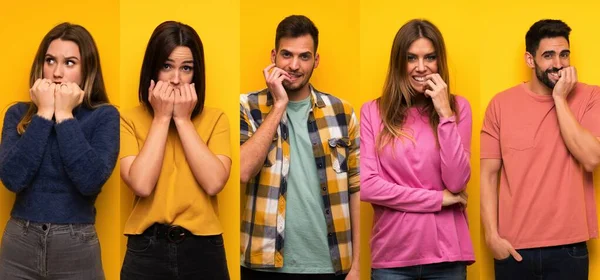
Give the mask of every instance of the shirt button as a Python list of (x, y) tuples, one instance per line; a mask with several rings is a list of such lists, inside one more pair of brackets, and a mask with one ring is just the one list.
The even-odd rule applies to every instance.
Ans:
[(325, 212), (328, 216), (330, 212), (329, 209), (326, 209)]
[(48, 228), (47, 225), (42, 225), (42, 228), (45, 232)]
[(322, 190), (325, 191), (326, 191), (326, 187), (323, 187)]
[(320, 163), (319, 163), (316, 165), (320, 168), (322, 168), (322, 164)]

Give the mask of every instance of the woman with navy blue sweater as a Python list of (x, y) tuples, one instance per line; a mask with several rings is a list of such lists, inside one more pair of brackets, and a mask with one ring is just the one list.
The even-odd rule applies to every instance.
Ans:
[(17, 195), (2, 240), (0, 251), (0, 280), (9, 279), (104, 279), (99, 242), (94, 225), (96, 212), (94, 205), (97, 196), (114, 169), (119, 149), (119, 113), (109, 102), (104, 85), (97, 48), (93, 39), (86, 29), (78, 25), (62, 23), (51, 30), (43, 39), (35, 56), (30, 75), (30, 94), (31, 102), (14, 104), (6, 112), (0, 146), (0, 178), (5, 187)]

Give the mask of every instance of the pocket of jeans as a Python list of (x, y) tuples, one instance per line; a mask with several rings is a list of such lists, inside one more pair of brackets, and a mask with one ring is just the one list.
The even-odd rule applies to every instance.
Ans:
[(588, 258), (588, 251), (587, 246), (568, 246), (570, 247), (563, 248), (571, 258), (580, 259), (584, 259)]
[(330, 153), (331, 157), (332, 167), (336, 173), (341, 173), (348, 172), (348, 166), (347, 162), (348, 150), (351, 144), (349, 138), (350, 137), (343, 137), (341, 138), (332, 138), (328, 140), (329, 148), (330, 146)]
[(207, 236), (209, 243), (213, 245), (214, 246), (219, 247), (223, 247), (224, 245), (224, 241), (222, 235), (216, 235), (212, 236)]
[(131, 235), (129, 236), (128, 237), (127, 246), (127, 250), (132, 252), (139, 253), (147, 251), (151, 246), (153, 242), (151, 237), (142, 235)]
[(22, 224), (11, 218), (7, 223), (3, 233), (4, 236), (17, 236), (15, 237), (22, 236), (25, 232), (24, 227)]

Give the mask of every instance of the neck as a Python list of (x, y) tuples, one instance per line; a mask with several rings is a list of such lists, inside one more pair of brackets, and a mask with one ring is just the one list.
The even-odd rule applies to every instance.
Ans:
[(537, 77), (535, 77), (527, 83), (528, 88), (534, 93), (538, 95), (552, 95), (552, 89), (551, 89), (537, 79)]
[(417, 93), (416, 95), (412, 96), (411, 100), (412, 104), (412, 106), (421, 106), (425, 104), (428, 97), (426, 97), (424, 93)]
[(300, 101), (306, 99), (311, 93), (310, 88), (308, 84), (305, 85), (305, 86), (297, 90), (293, 91), (288, 91), (288, 97), (290, 101)]

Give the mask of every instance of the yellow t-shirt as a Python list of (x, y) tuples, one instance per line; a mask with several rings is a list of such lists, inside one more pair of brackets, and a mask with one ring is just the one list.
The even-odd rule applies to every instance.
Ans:
[[(134, 206), (125, 226), (124, 234), (139, 234), (155, 223), (178, 225), (190, 230), (194, 235), (215, 235), (223, 232), (218, 216), (217, 196), (209, 196), (201, 187), (195, 179), (185, 157), (184, 151), (175, 126), (171, 123), (168, 134), (161, 172), (155, 188), (147, 198), (135, 197)], [(214, 154), (230, 157), (230, 135), (228, 119), (224, 113), (219, 109), (204, 107), (203, 112), (192, 120), (198, 134)], [(152, 122), (152, 115), (141, 105), (121, 114), (121, 138), (120, 159), (129, 156), (136, 156), (143, 146)]]

